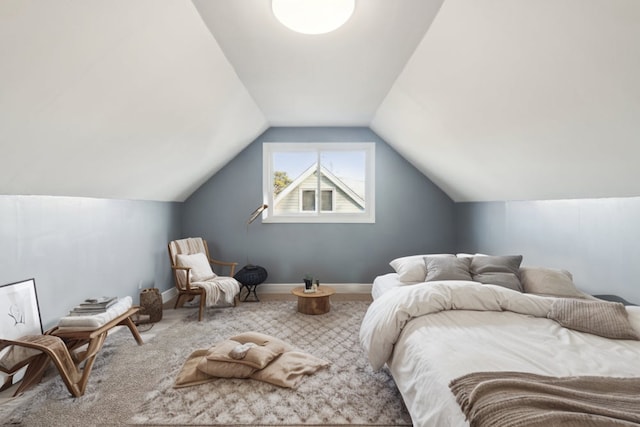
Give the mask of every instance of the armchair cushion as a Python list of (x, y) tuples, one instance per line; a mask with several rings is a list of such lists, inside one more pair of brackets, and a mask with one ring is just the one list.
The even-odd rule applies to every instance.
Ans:
[(73, 316), (69, 315), (61, 318), (58, 323), (58, 331), (88, 331), (97, 329), (125, 313), (132, 307), (132, 300), (131, 296), (126, 296), (121, 298), (104, 312), (99, 314), (82, 316)]
[(197, 253), (193, 254), (178, 254), (176, 258), (178, 266), (191, 268), (191, 282), (201, 282), (213, 279), (218, 276), (213, 271), (209, 262), (209, 261), (204, 253)]

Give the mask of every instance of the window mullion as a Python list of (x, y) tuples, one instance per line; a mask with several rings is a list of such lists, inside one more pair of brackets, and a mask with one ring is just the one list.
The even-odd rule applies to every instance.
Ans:
[(316, 153), (317, 157), (317, 165), (316, 178), (317, 176), (316, 185), (316, 211), (317, 215), (321, 215), (322, 208), (321, 203), (322, 202), (321, 195), (321, 182), (322, 178), (321, 169), (321, 150), (318, 149)]

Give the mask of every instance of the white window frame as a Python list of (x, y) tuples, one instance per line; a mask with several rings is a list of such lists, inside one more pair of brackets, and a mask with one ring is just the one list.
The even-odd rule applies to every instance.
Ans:
[(363, 212), (353, 213), (335, 212), (336, 206), (336, 188), (332, 189), (333, 195), (333, 211), (321, 211), (321, 182), (319, 178), (316, 190), (316, 210), (302, 212), (302, 206), (300, 201), (300, 213), (275, 214), (273, 209), (267, 208), (262, 214), (262, 223), (375, 223), (375, 143), (371, 142), (317, 143), (293, 143), (265, 142), (263, 146), (263, 200), (269, 207), (274, 206), (273, 184), (274, 170), (272, 159), (273, 153), (282, 152), (316, 152), (320, 160), (320, 151), (364, 151), (366, 156), (365, 167), (365, 208)]

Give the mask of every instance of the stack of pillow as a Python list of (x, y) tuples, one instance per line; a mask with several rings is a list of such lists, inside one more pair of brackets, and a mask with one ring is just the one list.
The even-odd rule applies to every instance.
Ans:
[(306, 353), (296, 350), (289, 344), (277, 338), (257, 332), (252, 331), (237, 335), (216, 343), (208, 349), (202, 349), (192, 352), (183, 366), (174, 383), (174, 388), (178, 388), (197, 385), (212, 381), (218, 378), (249, 378), (288, 388), (297, 388), (304, 376), (313, 374), (318, 370), (328, 366), (329, 362)]
[(538, 267), (521, 267), (522, 255), (492, 256), (481, 254), (461, 254), (436, 254), (416, 255), (398, 258), (391, 261), (390, 265), (398, 275), (398, 279), (404, 283), (415, 283), (448, 280), (457, 280), (470, 281), (501, 286), (520, 292), (571, 298), (584, 298), (588, 295), (580, 291), (574, 285), (572, 276), (569, 271)]

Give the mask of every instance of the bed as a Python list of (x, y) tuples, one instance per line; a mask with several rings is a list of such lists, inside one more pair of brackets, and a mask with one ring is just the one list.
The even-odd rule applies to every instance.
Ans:
[[(599, 300), (579, 291), (566, 271), (534, 267), (519, 267), (523, 257), (489, 257), (479, 261), (480, 255), (456, 255), (439, 254), (416, 256), (413, 260), (391, 263), (395, 272), (377, 277), (372, 290), (374, 299), (365, 316), (360, 331), (360, 340), (374, 369), (388, 367), (402, 395), (415, 426), (447, 426), (496, 425), (496, 417), (501, 417), (498, 425), (535, 425), (531, 420), (536, 419), (539, 425), (553, 425), (560, 420), (567, 425), (580, 425), (597, 420), (596, 425), (640, 425), (640, 308)], [(525, 404), (531, 396), (499, 386), (494, 395), (481, 396), (480, 387), (462, 389), (463, 381), (481, 380), (485, 391), (487, 384), (523, 384), (540, 389), (543, 381), (599, 381), (595, 386), (599, 390), (604, 382), (614, 390), (595, 397), (608, 398), (596, 408), (579, 409), (572, 399), (573, 409), (565, 410), (569, 396), (554, 396), (551, 404), (547, 395), (537, 396), (531, 405)], [(571, 394), (584, 394), (588, 386), (581, 382)], [(521, 407), (509, 409), (505, 402), (509, 398)], [(559, 398), (563, 401), (556, 411), (549, 410)], [(544, 387), (556, 390), (559, 386), (555, 383)], [(572, 390), (568, 382), (563, 390)], [(408, 265), (415, 270), (408, 275)], [(504, 408), (504, 414), (495, 408)]]

